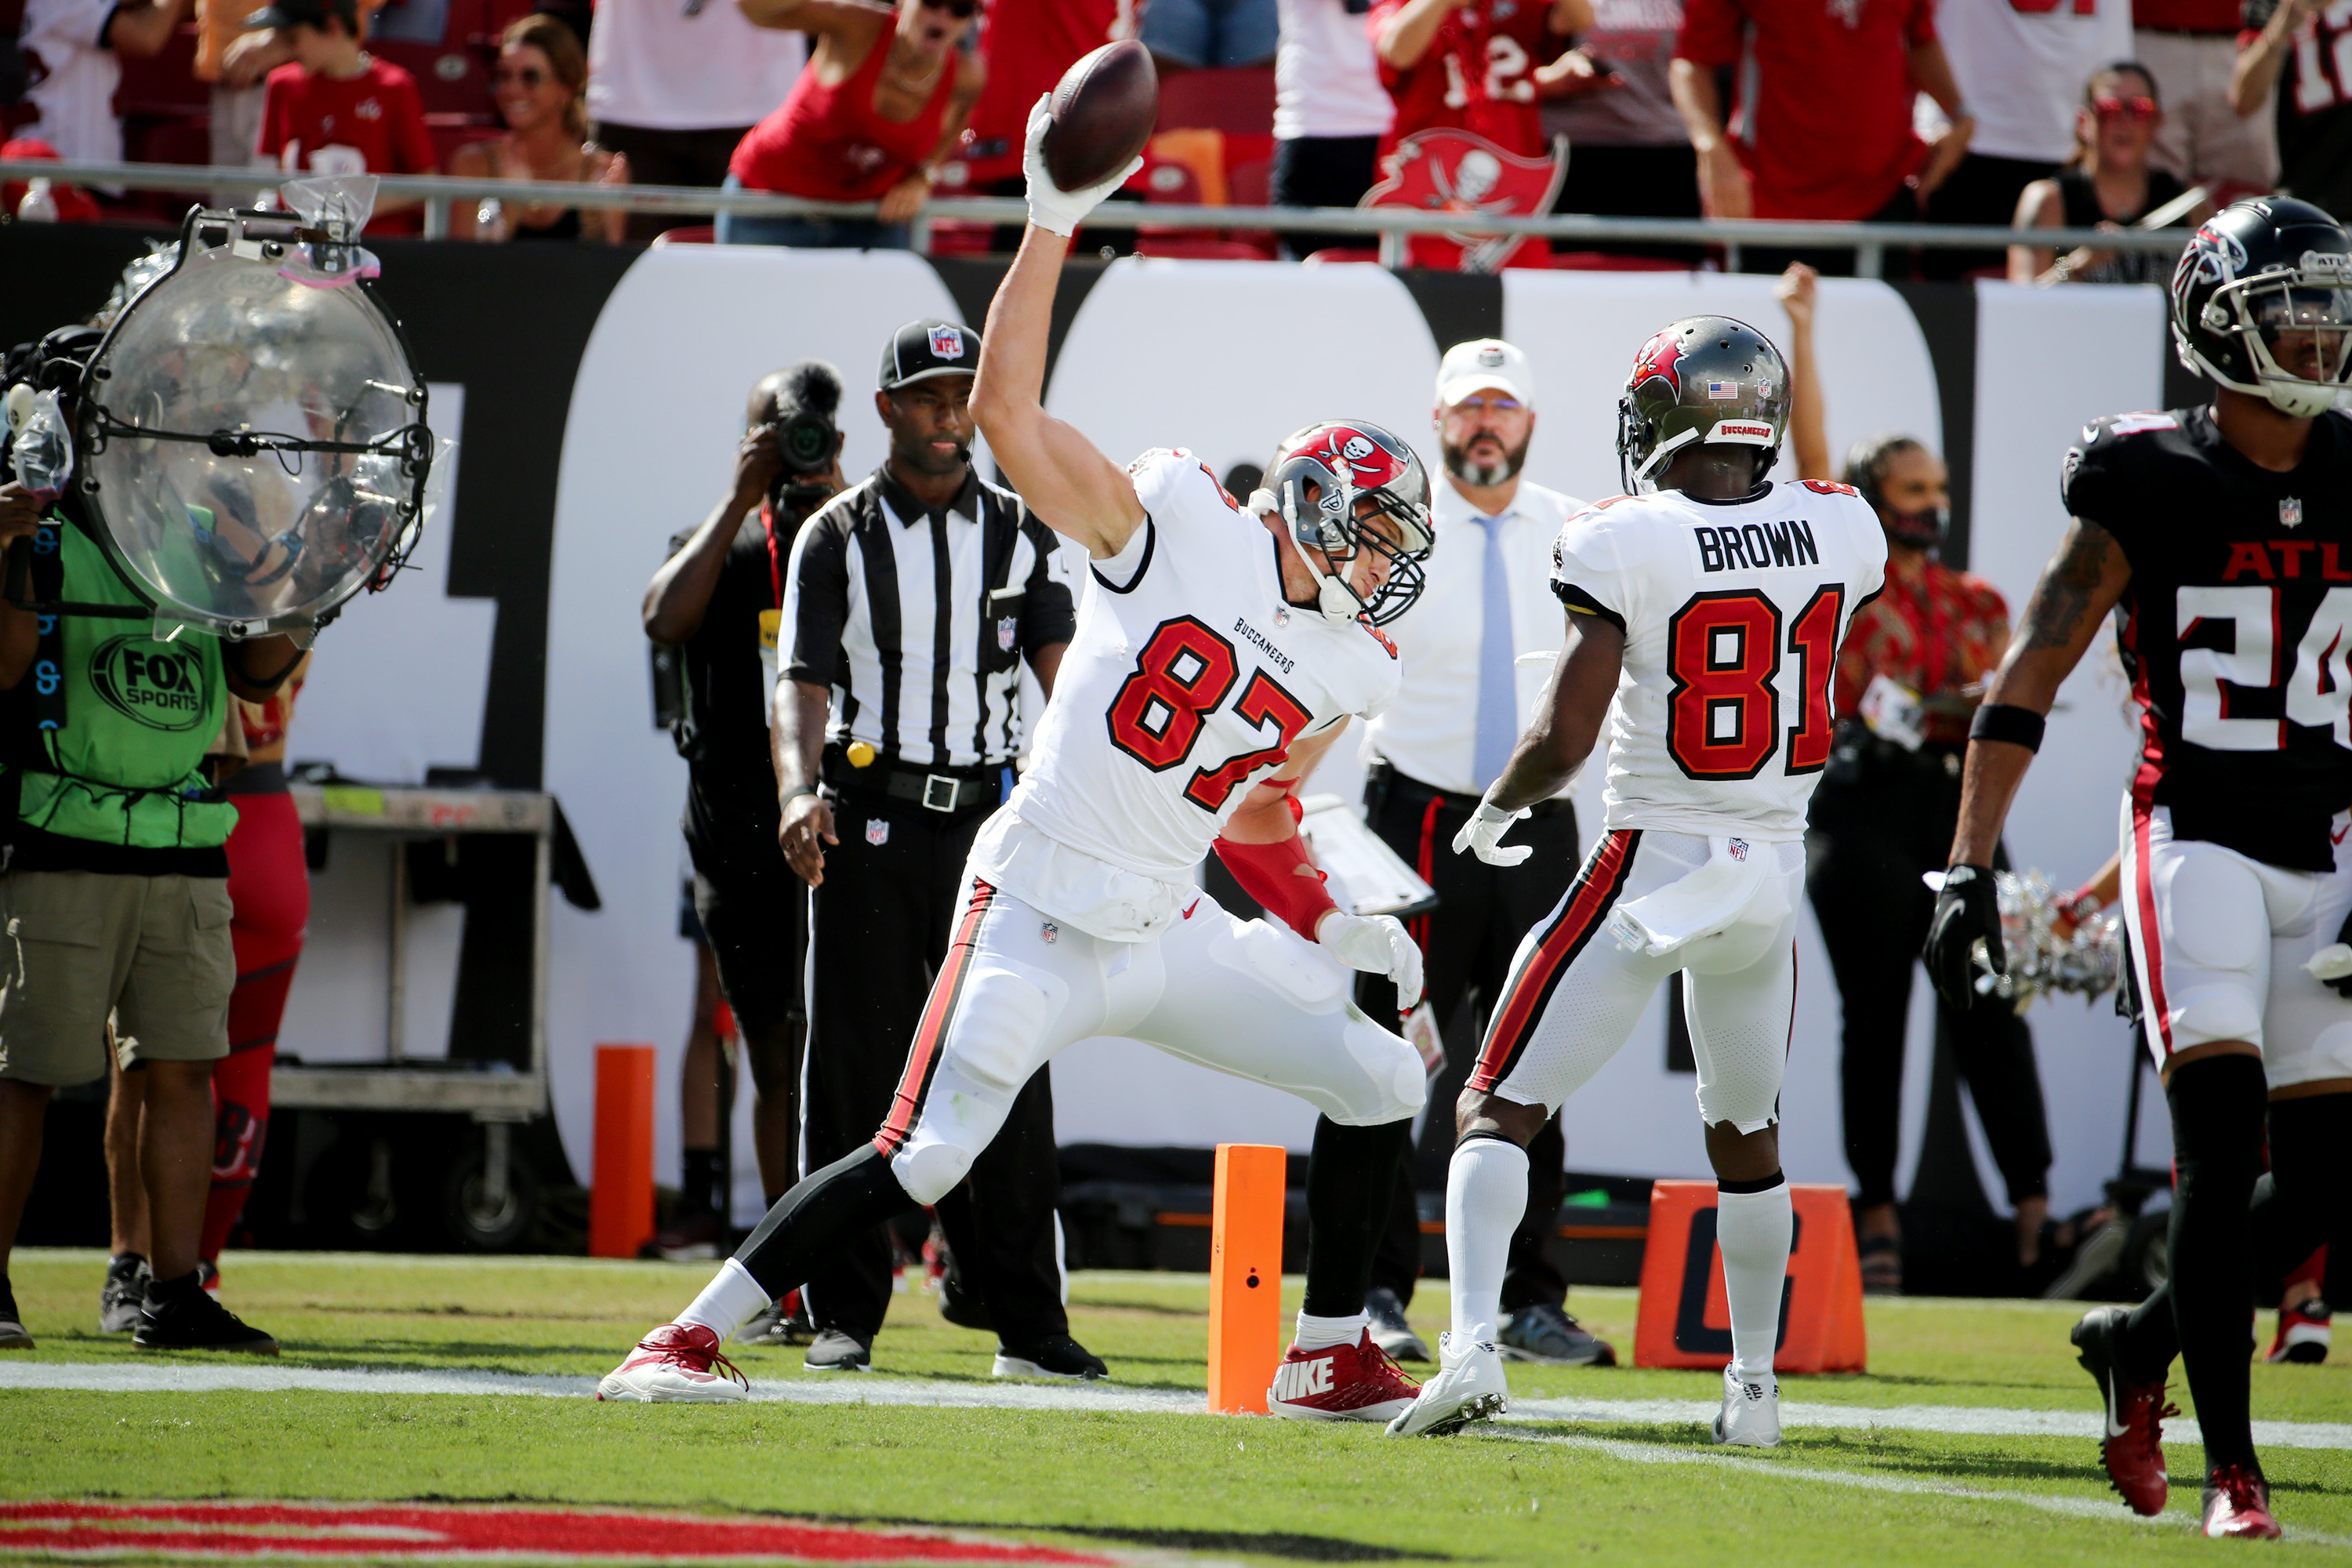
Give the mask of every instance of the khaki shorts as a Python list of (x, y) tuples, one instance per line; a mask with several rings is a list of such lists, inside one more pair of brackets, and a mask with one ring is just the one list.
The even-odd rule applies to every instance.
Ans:
[(236, 974), (230, 934), (231, 903), (224, 878), (147, 877), (75, 871), (17, 871), (0, 876), (0, 1078), (56, 1087), (106, 1076), (106, 1029), (110, 1013), (116, 1017), (118, 1058), (126, 1068), (150, 1061), (205, 1061), (227, 1055), (226, 1009)]

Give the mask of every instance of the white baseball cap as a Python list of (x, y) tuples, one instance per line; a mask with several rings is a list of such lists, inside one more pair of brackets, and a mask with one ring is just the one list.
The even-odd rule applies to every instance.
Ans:
[(1489, 338), (1458, 343), (1444, 354), (1437, 375), (1436, 393), (1440, 407), (1450, 407), (1473, 392), (1490, 387), (1507, 392), (1530, 407), (1534, 405), (1534, 381), (1526, 353), (1509, 342)]

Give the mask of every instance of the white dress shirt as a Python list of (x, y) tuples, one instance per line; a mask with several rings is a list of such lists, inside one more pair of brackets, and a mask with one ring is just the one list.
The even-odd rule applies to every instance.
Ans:
[[(1433, 549), (1425, 565), (1427, 586), (1412, 608), (1388, 629), (1401, 654), (1402, 689), (1385, 711), (1367, 726), (1366, 753), (1387, 760), (1401, 773), (1444, 792), (1479, 795), (1493, 780), (1475, 777), (1473, 761), (1485, 610), (1486, 530), (1476, 511), (1447, 476), (1439, 474), (1433, 500)], [(1516, 697), (1522, 729), (1539, 703), (1564, 636), (1564, 611), (1549, 589), (1552, 547), (1566, 520), (1586, 504), (1522, 479), (1504, 523), (1500, 544), (1508, 565)]]

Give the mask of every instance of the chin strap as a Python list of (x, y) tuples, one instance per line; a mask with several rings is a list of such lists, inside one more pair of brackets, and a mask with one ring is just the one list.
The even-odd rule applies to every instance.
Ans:
[(1354, 624), (1365, 612), (1364, 603), (1343, 580), (1317, 565), (1298, 539), (1295, 524), (1285, 515), (1274, 492), (1262, 489), (1253, 491), (1247, 505), (1253, 514), (1274, 517), (1282, 525), (1278, 531), (1297, 558), (1317, 584), (1317, 611), (1336, 626)]

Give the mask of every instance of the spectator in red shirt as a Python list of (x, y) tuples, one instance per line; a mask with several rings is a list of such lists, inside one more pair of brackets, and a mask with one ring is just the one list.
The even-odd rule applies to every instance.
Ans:
[(971, 132), (952, 160), (941, 169), (940, 184), (954, 193), (1020, 195), (1024, 188), (1021, 167), (1027, 117), (1038, 97), (1052, 90), (1066, 69), (1085, 54), (1109, 42), (1138, 37), (1135, 0), (992, 0), (982, 14), (979, 49), (987, 65), (986, 83), (971, 113)]
[(1440, 127), (1464, 129), (1520, 156), (1542, 156), (1549, 150), (1540, 122), (1539, 100), (1585, 90), (1600, 80), (1588, 57), (1562, 46), (1593, 24), (1590, 0), (1378, 0), (1368, 19), (1383, 83), (1397, 104), (1395, 121), (1380, 150), (1383, 159), (1397, 142), (1419, 131)]
[[(1918, 200), (1941, 184), (1966, 153), (1974, 125), (1934, 30), (1934, 0), (1821, 0), (1814, 4), (1764, 4), (1758, 0), (1688, 0), (1671, 75), (1674, 96), (1696, 151), (1702, 206), (1709, 217), (1905, 221), (1916, 218)], [(1913, 131), (1914, 99), (1922, 89), (1937, 101), (1952, 123), (1930, 148)], [(1727, 127), (1714, 73), (1733, 67), (1739, 86)], [(1790, 258), (1758, 255), (1757, 269), (1780, 270)]]
[(846, 247), (906, 247), (908, 224), (926, 201), (987, 81), (981, 57), (960, 46), (971, 31), (979, 0), (898, 0), (894, 8), (845, 0), (739, 0), (745, 16), (758, 26), (808, 32), (814, 42), (812, 57), (786, 100), (746, 134), (732, 157), (727, 186), (843, 203), (877, 202), (873, 219), (719, 216), (719, 242)]
[[(436, 173), (436, 160), (415, 82), (404, 69), (375, 58), (362, 47), (356, 0), (274, 0), (269, 6), (247, 17), (247, 29), (275, 28), (293, 52), (295, 62), (278, 68), (268, 77), (257, 163), (290, 172), (341, 175)], [(380, 235), (418, 233), (421, 200), (379, 196), (368, 232)]]
[(2231, 85), (2231, 104), (2241, 115), (2258, 118), (2277, 85), (2275, 119), (2280, 193), (2313, 203), (2341, 221), (2352, 218), (2352, 8), (2325, 0), (2250, 0)]

